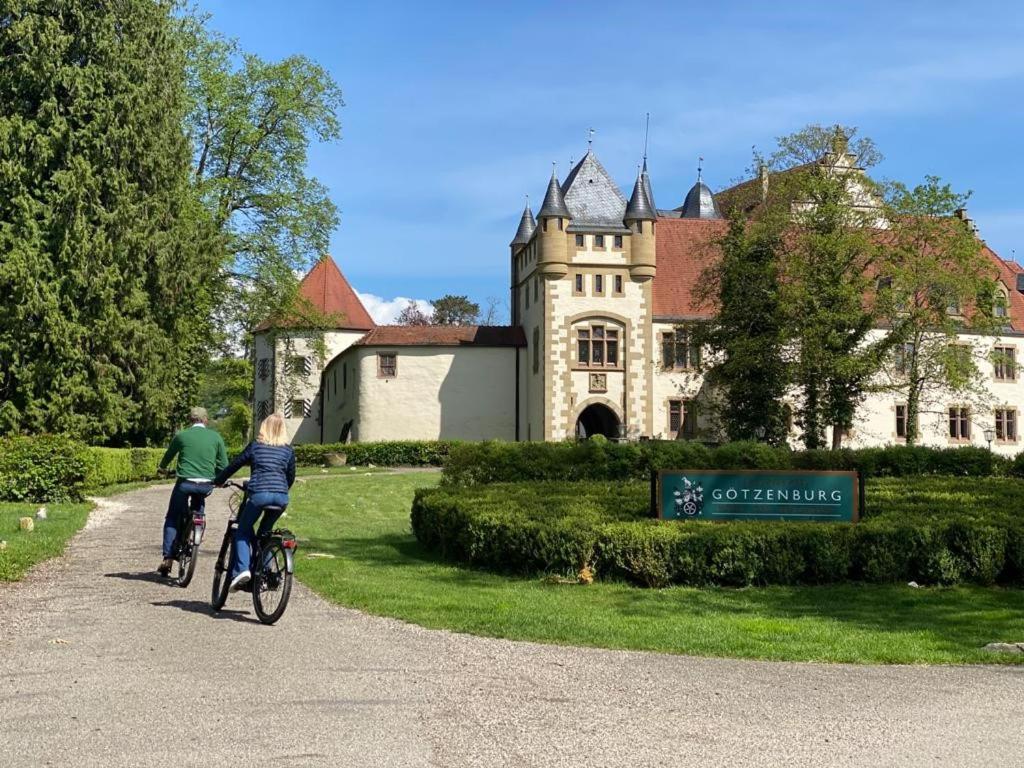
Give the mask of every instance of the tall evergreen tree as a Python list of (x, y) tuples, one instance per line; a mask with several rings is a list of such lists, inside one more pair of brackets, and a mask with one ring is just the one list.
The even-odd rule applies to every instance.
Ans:
[(788, 429), (783, 400), (789, 381), (788, 365), (785, 359), (786, 319), (781, 307), (778, 256), (781, 246), (780, 228), (774, 220), (747, 223), (737, 215), (730, 217), (728, 231), (718, 242), (722, 258), (703, 271), (698, 299), (716, 309), (716, 319), (696, 329), (696, 340), (710, 349), (715, 364), (706, 371), (706, 381), (718, 394), (716, 408), (718, 419), (730, 440), (763, 439), (772, 444), (784, 443)]
[(216, 271), (222, 251), (190, 184), (190, 152), (182, 126), (185, 115), (184, 55), (168, 2), (121, 0), (99, 4), (88, 0), (8, 0), (0, 18), (0, 296), (0, 430), (61, 432), (96, 441), (133, 441), (160, 436), (191, 396), (209, 314), (209, 279)]

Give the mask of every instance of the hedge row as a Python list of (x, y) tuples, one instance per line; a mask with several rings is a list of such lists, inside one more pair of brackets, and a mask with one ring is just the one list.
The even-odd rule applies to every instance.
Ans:
[(459, 444), (455, 441), (387, 441), (379, 442), (324, 444), (303, 444), (294, 446), (297, 463), (303, 466), (324, 466), (328, 461), (327, 454), (341, 454), (346, 456), (346, 464), (360, 466), (373, 465), (382, 467), (397, 466), (442, 466), (453, 447)]
[(612, 484), (591, 482), (500, 484), (462, 488), (443, 487), (418, 491), (413, 504), (412, 527), (420, 543), (452, 560), (497, 571), (523, 574), (576, 573), (587, 565), (598, 579), (623, 580), (642, 586), (816, 584), (854, 580), (873, 582), (916, 581), (931, 584), (980, 583), (1024, 583), (1024, 520), (1010, 512), (1024, 487), (1017, 479), (972, 480), (984, 505), (965, 509), (963, 481), (955, 478), (919, 478), (869, 481), (869, 507), (865, 520), (855, 526), (816, 523), (656, 521), (648, 518), (649, 489), (645, 483)]
[(926, 475), (996, 476), (1010, 474), (1024, 477), (1024, 453), (1012, 462), (983, 448), (969, 447), (949, 449), (897, 446), (851, 450), (794, 451), (750, 442), (740, 442), (709, 448), (700, 443), (681, 441), (658, 441), (627, 443), (590, 440), (577, 442), (544, 443), (540, 442), (514, 443), (501, 442), (465, 443), (453, 446), (445, 463), (444, 482), (451, 485), (468, 485), (503, 482), (558, 480), (648, 480), (652, 471), (665, 468), (686, 469), (771, 469), (856, 470), (868, 477), (902, 477)]
[(163, 451), (159, 449), (131, 448), (121, 449), (88, 447), (60, 436), (40, 436), (36, 437), (13, 437), (0, 439), (0, 501), (19, 502), (56, 502), (80, 500), (86, 491), (108, 485), (154, 478)]

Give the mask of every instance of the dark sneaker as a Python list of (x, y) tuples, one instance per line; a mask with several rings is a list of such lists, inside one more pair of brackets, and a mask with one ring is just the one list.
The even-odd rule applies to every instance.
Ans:
[(160, 575), (165, 577), (168, 576), (172, 568), (173, 562), (171, 558), (164, 558), (157, 570)]

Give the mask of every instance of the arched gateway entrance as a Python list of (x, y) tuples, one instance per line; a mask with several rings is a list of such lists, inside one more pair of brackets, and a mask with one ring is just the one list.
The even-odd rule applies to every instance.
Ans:
[(600, 434), (610, 439), (614, 439), (620, 436), (619, 430), (620, 422), (617, 416), (611, 408), (599, 403), (590, 405), (581, 412), (576, 422), (576, 434), (578, 438), (585, 438)]

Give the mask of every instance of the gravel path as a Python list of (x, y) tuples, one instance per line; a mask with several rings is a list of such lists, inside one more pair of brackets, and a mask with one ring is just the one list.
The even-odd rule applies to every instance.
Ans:
[(196, 579), (186, 591), (167, 585), (150, 573), (159, 559), (158, 539), (168, 487), (139, 490), (104, 503), (63, 558), (42, 565), (21, 584), (0, 589), (0, 766), (300, 765), (351, 766), (872, 766), (1024, 766), (1024, 669), (829, 666), (705, 659), (533, 645), (432, 631), (335, 607), (299, 586), (280, 625), (266, 628), (255, 621), (248, 594), (231, 595), (225, 612), (215, 618), (207, 608), (214, 554), (226, 519), (225, 492), (211, 498), (208, 535)]

